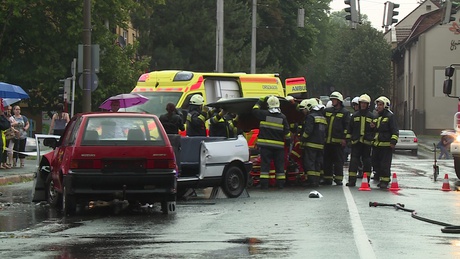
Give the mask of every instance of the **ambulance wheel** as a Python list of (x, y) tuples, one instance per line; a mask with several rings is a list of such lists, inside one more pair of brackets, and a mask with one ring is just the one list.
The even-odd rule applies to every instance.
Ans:
[(226, 195), (226, 196), (230, 198), (234, 198), (239, 197), (246, 187), (247, 185), (243, 172), (239, 167), (235, 166), (230, 166), (226, 171), (223, 176), (223, 180), (221, 188)]
[(457, 176), (458, 179), (460, 179), (460, 157), (455, 156), (453, 157), (454, 161), (454, 166), (455, 172)]

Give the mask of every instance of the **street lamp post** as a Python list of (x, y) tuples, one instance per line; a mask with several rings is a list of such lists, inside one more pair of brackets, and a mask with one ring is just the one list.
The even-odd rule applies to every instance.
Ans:
[(256, 32), (257, 28), (256, 26), (257, 4), (257, 0), (253, 0), (252, 13), (252, 27), (251, 54), (251, 65), (250, 72), (251, 74), (255, 74), (256, 72)]

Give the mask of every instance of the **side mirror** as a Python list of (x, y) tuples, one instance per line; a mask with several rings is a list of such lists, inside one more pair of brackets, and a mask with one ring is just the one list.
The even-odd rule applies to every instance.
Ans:
[(56, 148), (58, 140), (55, 138), (46, 138), (43, 140), (43, 144), (46, 146), (53, 148), (53, 149)]
[(443, 89), (443, 93), (447, 95), (450, 95), (452, 91), (452, 79), (449, 78), (449, 79), (444, 80)]
[(455, 71), (455, 68), (452, 66), (448, 66), (450, 67), (446, 67), (445, 70), (445, 76), (450, 78), (451, 77), (452, 77)]

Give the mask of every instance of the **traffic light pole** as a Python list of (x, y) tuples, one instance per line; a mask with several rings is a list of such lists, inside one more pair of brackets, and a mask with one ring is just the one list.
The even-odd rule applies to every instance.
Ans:
[(84, 0), (83, 17), (84, 22), (83, 33), (83, 102), (82, 112), (91, 112), (91, 97), (92, 81), (91, 74), (92, 74), (91, 63), (92, 58), (91, 47), (91, 0)]

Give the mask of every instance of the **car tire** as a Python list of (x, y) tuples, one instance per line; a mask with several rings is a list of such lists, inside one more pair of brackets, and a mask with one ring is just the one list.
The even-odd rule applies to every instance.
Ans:
[(460, 157), (455, 156), (453, 157), (454, 161), (454, 167), (457, 178), (460, 179)]
[(170, 214), (175, 212), (176, 210), (176, 203), (174, 200), (173, 202), (169, 201), (161, 201), (161, 210), (163, 214)]
[(62, 201), (62, 208), (64, 215), (74, 215), (76, 211), (76, 199), (74, 195), (72, 195), (68, 194), (68, 190), (67, 187), (64, 186), (63, 190)]
[(239, 167), (235, 166), (230, 166), (226, 171), (223, 176), (222, 185), (221, 187), (226, 196), (230, 198), (234, 198), (239, 197), (246, 187), (247, 185), (243, 172)]
[(54, 182), (52, 178), (52, 174), (50, 172), (47, 177), (45, 187), (46, 185), (46, 198), (48, 203), (53, 207), (57, 208), (61, 208), (62, 202), (62, 196), (54, 187)]

